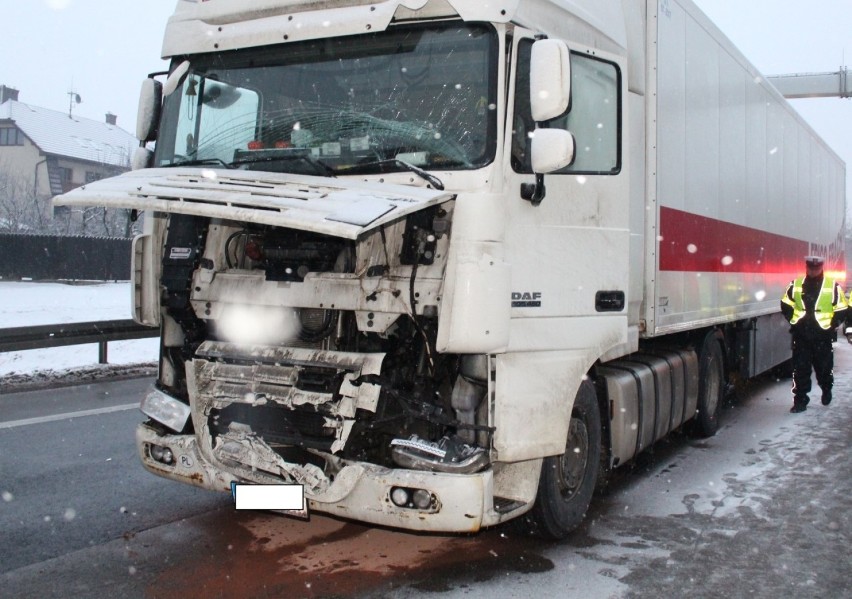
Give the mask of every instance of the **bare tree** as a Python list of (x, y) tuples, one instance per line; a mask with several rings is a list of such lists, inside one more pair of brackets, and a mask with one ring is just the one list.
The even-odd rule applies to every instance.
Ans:
[[(108, 209), (97, 206), (77, 207), (54, 211), (53, 221), (50, 228), (52, 233), (64, 235), (77, 235), (105, 237), (129, 237), (139, 232), (139, 228), (135, 223), (130, 210), (122, 209)], [(102, 162), (96, 165), (92, 172), (98, 173), (98, 178), (106, 178), (118, 175), (130, 169), (129, 156), (124, 156), (119, 165)]]
[[(24, 232), (34, 234), (79, 235), (113, 237), (129, 237), (139, 232), (140, 227), (135, 221), (130, 210), (98, 207), (53, 207), (50, 197), (38, 194), (32, 178), (24, 176), (19, 169), (14, 168), (8, 160), (1, 160), (0, 165), (0, 232)], [(118, 166), (104, 162), (93, 166), (92, 171), (104, 178), (117, 175), (129, 169), (129, 158), (126, 163)]]
[(0, 164), (0, 231), (11, 232), (42, 232), (46, 229), (47, 218), (45, 212), (45, 198), (39, 198), (31, 180), (22, 176), (5, 161)]

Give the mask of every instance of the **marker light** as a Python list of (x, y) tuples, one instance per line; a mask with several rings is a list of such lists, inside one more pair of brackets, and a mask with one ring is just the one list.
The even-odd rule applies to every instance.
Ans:
[(419, 509), (423, 510), (427, 509), (431, 506), (432, 502), (432, 498), (431, 494), (427, 490), (419, 489), (414, 492), (413, 497), (413, 504)]
[(409, 494), (407, 490), (399, 487), (396, 487), (391, 490), (391, 499), (394, 504), (399, 507), (407, 507), (409, 500)]
[(174, 457), (172, 451), (168, 448), (157, 445), (150, 445), (149, 452), (152, 458), (157, 461), (169, 465), (174, 462)]

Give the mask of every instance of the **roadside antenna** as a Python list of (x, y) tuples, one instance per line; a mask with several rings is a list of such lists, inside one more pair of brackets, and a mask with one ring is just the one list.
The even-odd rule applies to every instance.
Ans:
[(72, 118), (72, 114), (74, 103), (78, 104), (82, 102), (81, 98), (79, 94), (73, 91), (73, 89), (66, 94), (69, 96), (69, 109), (68, 114), (69, 118)]

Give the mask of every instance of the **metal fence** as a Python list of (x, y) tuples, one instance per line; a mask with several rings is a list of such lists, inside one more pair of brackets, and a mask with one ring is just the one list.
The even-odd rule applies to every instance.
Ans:
[[(0, 279), (115, 281), (130, 280), (130, 261), (132, 240), (128, 238), (108, 238), (0, 233)], [(7, 352), (92, 343), (99, 345), (99, 364), (106, 364), (108, 360), (108, 342), (113, 341), (159, 337), (159, 329), (140, 325), (129, 319), (29, 326), (0, 329), (0, 352)]]
[(73, 236), (36, 235), (7, 233), (0, 233), (0, 278), (7, 280), (18, 280), (23, 278), (35, 280), (78, 280), (119, 281), (130, 280), (130, 261), (132, 240), (128, 238), (113, 238)]
[(0, 329), (0, 352), (7, 352), (91, 343), (99, 343), (99, 364), (107, 364), (107, 342), (114, 341), (157, 337), (160, 333), (159, 328), (140, 325), (131, 319), (124, 320), (98, 321), (32, 326)]

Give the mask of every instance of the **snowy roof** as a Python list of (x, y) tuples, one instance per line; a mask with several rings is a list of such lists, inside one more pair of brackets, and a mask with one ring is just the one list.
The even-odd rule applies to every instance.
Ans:
[(129, 166), (131, 156), (138, 142), (133, 135), (117, 126), (77, 116), (70, 117), (65, 113), (34, 106), (13, 100), (9, 100), (0, 105), (0, 121), (10, 119), (43, 153), (116, 166)]

